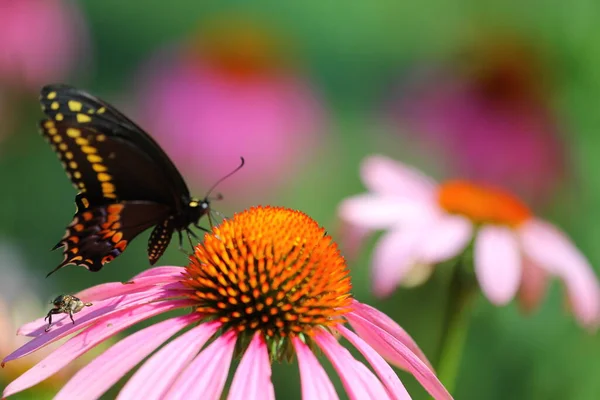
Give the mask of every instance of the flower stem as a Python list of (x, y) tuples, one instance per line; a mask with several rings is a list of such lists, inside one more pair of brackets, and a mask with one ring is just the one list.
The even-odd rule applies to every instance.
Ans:
[(454, 392), (468, 331), (470, 319), (470, 308), (476, 287), (476, 283), (474, 279), (466, 270), (462, 264), (465, 257), (461, 257), (454, 267), (448, 293), (448, 299), (447, 306), (442, 327), (442, 332), (438, 349), (438, 356), (436, 364), (437, 373), (440, 380), (446, 387), (450, 394)]

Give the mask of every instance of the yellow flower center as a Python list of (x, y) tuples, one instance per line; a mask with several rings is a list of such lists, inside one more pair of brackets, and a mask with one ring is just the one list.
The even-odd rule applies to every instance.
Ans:
[(454, 180), (440, 185), (438, 193), (438, 201), (441, 207), (450, 213), (462, 215), (467, 217), (475, 223), (488, 223), (506, 225), (513, 227), (517, 226), (531, 217), (531, 213), (527, 206), (517, 198), (511, 194), (500, 189), (492, 187), (477, 185), (469, 182), (458, 180)]
[(188, 267), (184, 284), (193, 290), (189, 296), (197, 301), (197, 311), (212, 319), (222, 322), (225, 330), (234, 329), (248, 338), (259, 330), (269, 342), (294, 336), (310, 337), (316, 327), (328, 327), (342, 322), (343, 315), (349, 311), (351, 302), (351, 283), (345, 261), (335, 243), (315, 221), (301, 212), (283, 208), (265, 207), (256, 207), (237, 214), (205, 235), (204, 241), (197, 246)]

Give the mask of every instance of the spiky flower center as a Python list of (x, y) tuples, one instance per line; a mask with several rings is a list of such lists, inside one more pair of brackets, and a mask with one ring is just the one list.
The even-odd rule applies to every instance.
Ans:
[(477, 185), (469, 182), (458, 180), (454, 180), (440, 185), (438, 193), (438, 201), (441, 207), (450, 213), (464, 215), (476, 223), (488, 223), (506, 225), (513, 227), (517, 226), (531, 217), (531, 213), (527, 206), (517, 198), (511, 194), (500, 189), (492, 187)]
[(234, 329), (242, 336), (250, 337), (259, 330), (270, 343), (296, 335), (309, 338), (316, 327), (329, 327), (341, 322), (343, 315), (349, 311), (351, 300), (351, 284), (345, 261), (334, 242), (316, 222), (301, 212), (283, 208), (265, 207), (256, 207), (235, 215), (232, 219), (225, 221), (204, 237), (204, 242), (198, 245), (187, 269), (186, 285), (194, 291), (189, 295), (197, 301), (197, 311), (212, 319), (222, 321), (225, 330)]

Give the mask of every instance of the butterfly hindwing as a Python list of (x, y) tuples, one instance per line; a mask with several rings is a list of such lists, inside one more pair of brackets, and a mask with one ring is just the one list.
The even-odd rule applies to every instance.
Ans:
[(132, 240), (140, 233), (150, 227), (164, 220), (168, 215), (169, 208), (160, 204), (148, 202), (123, 202), (125, 203), (79, 209), (75, 215), (64, 236), (55, 248), (63, 247), (64, 261), (50, 273), (52, 273), (65, 266), (71, 264), (83, 266), (92, 271), (97, 271), (124, 251), (128, 244)]
[(174, 229), (173, 220), (170, 218), (155, 226), (151, 234), (148, 243), (148, 256), (151, 265), (154, 265), (163, 254), (170, 242)]

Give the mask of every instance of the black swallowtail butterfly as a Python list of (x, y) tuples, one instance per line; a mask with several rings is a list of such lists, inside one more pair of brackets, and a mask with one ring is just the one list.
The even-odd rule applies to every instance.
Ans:
[(85, 92), (66, 85), (47, 85), (41, 91), (40, 98), (42, 109), (49, 119), (41, 121), (41, 132), (60, 158), (68, 176), (79, 193), (75, 199), (77, 211), (65, 235), (53, 249), (63, 247), (64, 259), (49, 275), (69, 264), (79, 265), (96, 272), (124, 251), (130, 241), (143, 231), (154, 226), (148, 242), (148, 255), (151, 266), (162, 256), (176, 230), (179, 234), (181, 246), (182, 230), (191, 235), (190, 224), (202, 229), (198, 224), (199, 219), (210, 212), (208, 195), (202, 200), (191, 197), (187, 186), (178, 170), (157, 143), (144, 131), (111, 105)]

